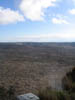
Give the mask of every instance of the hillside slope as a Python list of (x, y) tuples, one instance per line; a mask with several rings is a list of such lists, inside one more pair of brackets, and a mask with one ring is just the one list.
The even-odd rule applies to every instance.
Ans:
[(14, 44), (9, 43), (5, 44), (1, 43), (0, 46), (0, 84), (4, 84), (4, 86), (8, 87), (10, 85), (14, 85), (19, 94), (30, 92), (37, 92), (37, 91), (40, 87), (44, 87), (49, 86), (50, 88), (50, 86), (57, 89), (61, 89), (61, 80), (62, 78), (66, 73), (71, 68), (75, 65), (75, 43), (41, 43), (12, 43)]

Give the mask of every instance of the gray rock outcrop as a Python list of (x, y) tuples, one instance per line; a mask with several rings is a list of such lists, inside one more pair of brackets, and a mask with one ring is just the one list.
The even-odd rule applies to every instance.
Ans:
[(40, 100), (39, 97), (38, 97), (35, 95), (31, 93), (26, 94), (17, 96), (18, 100)]

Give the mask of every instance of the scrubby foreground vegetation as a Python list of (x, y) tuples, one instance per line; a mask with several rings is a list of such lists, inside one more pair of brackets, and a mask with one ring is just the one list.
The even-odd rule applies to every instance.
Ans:
[(3, 86), (0, 86), (0, 100), (18, 100), (17, 97), (15, 89), (13, 86), (10, 86), (8, 89)]
[(71, 93), (75, 93), (75, 68), (71, 71), (73, 72), (66, 73), (68, 74), (64, 77), (63, 82), (63, 89), (69, 92), (69, 93), (73, 92)]
[(65, 77), (64, 77), (62, 81), (63, 83), (63, 91), (58, 91), (52, 90), (48, 88), (44, 89), (39, 91), (39, 94), (40, 100), (75, 100), (75, 67), (72, 71), (72, 72), (67, 73)]
[[(75, 67), (72, 71), (72, 72), (67, 73), (65, 77), (64, 77), (62, 81), (63, 83), (63, 90), (61, 91), (51, 90), (53, 89), (49, 88), (39, 90), (38, 95), (40, 99), (41, 100), (75, 100)], [(17, 95), (15, 88), (11, 86), (10, 85), (9, 89), (3, 88), (5, 87), (0, 86), (0, 100), (17, 100), (16, 96), (17, 97), (16, 93)]]
[[(70, 95), (67, 92), (64, 92), (62, 91), (62, 92), (59, 92), (59, 91), (53, 91), (53, 90), (49, 90), (49, 89), (42, 90), (39, 93), (40, 100), (73, 100), (73, 99), (71, 99)], [(75, 100), (75, 99), (74, 100)]]

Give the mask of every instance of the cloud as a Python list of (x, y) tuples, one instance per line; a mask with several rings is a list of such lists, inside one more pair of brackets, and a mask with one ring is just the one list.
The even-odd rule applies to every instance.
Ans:
[(71, 9), (70, 11), (69, 9), (69, 13), (73, 15), (75, 15), (75, 9)]
[(0, 24), (8, 24), (17, 22), (24, 21), (24, 17), (20, 14), (19, 13), (18, 11), (14, 11), (9, 8), (5, 9), (2, 7), (0, 7)]
[(67, 20), (59, 18), (54, 17), (53, 19), (52, 17), (52, 22), (55, 24), (69, 24), (69, 22)]
[(74, 2), (75, 4), (75, 0), (71, 0)]
[(45, 9), (49, 8), (47, 7), (55, 6), (55, 2), (58, 0), (22, 0), (22, 3), (21, 1), (19, 8), (20, 6), (20, 9), (23, 13), (26, 18), (32, 20), (33, 21), (37, 21), (44, 20), (45, 13)]

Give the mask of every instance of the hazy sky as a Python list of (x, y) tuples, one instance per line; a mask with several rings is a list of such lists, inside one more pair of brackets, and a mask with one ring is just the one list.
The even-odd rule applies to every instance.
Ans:
[(0, 42), (19, 42), (23, 41), (28, 42), (75, 42), (75, 0), (0, 0)]

